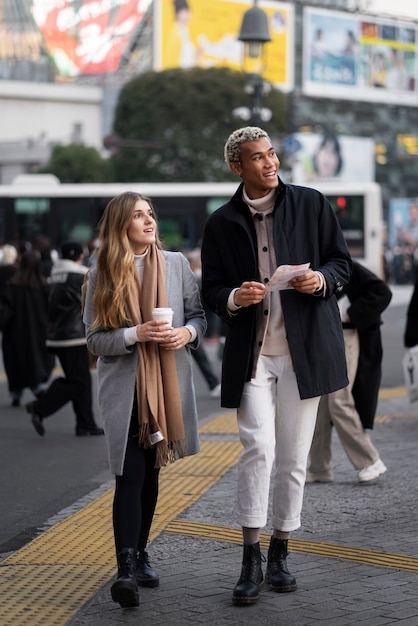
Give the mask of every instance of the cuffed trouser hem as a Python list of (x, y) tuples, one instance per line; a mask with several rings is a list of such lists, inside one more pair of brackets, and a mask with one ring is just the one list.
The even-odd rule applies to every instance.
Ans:
[(273, 517), (272, 524), (274, 529), (278, 530), (282, 532), (291, 532), (297, 530), (301, 525), (301, 521), (300, 516), (298, 519), (290, 520), (283, 520)]
[[(237, 524), (244, 528), (251, 528), (260, 529), (265, 527), (267, 523), (267, 519), (266, 518), (251, 516), (237, 515)], [(293, 520), (281, 520), (277, 518), (273, 518), (272, 523), (274, 529), (279, 530), (283, 532), (291, 532), (300, 528), (301, 524), (301, 520), (300, 518)]]
[(263, 528), (267, 523), (267, 516), (260, 517), (262, 516), (257, 517), (253, 515), (243, 515), (237, 514), (237, 522), (241, 527), (250, 528), (258, 528), (256, 529)]

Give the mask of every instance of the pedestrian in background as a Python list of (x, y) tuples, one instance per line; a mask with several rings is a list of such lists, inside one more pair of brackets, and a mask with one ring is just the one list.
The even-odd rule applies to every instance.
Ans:
[(1, 248), (0, 275), (0, 300), (5, 290), (5, 286), (9, 281), (15, 273), (18, 266), (18, 250), (14, 245), (10, 244), (6, 244)]
[[(33, 250), (38, 250), (41, 256), (41, 273), (47, 278), (49, 277), (51, 272), (52, 268), (54, 262), (53, 253), (50, 240), (48, 236), (44, 235), (37, 235), (34, 239), (32, 244)], [(57, 256), (56, 251), (54, 251), (55, 257)]]
[[(126, 192), (112, 199), (107, 205), (101, 222), (96, 264), (89, 270), (86, 292), (84, 319), (89, 350), (98, 357), (97, 368), (99, 403), (104, 425), (111, 470), (116, 479), (113, 507), (113, 522), (118, 575), (111, 588), (112, 599), (123, 607), (139, 606), (138, 585), (154, 587), (159, 585), (159, 575), (151, 565), (146, 548), (158, 495), (159, 468), (179, 458), (199, 452), (197, 412), (190, 349), (196, 348), (207, 327), (195, 277), (185, 257), (179, 252), (163, 251), (159, 240), (156, 219), (151, 200), (133, 192)], [(152, 314), (154, 307), (171, 307), (173, 314), (172, 325), (163, 321), (153, 321)]]
[(54, 365), (54, 358), (46, 347), (48, 293), (48, 286), (46, 280), (41, 273), (39, 252), (31, 250), (22, 254), (16, 271), (5, 286), (0, 306), (0, 328), (3, 332), (2, 339), (3, 360), (13, 407), (19, 407), (25, 388), (29, 388), (36, 397), (44, 391)]
[[(237, 408), (240, 439), (243, 447), (238, 466), (238, 522), (242, 527), (244, 547), (241, 574), (232, 594), (234, 604), (250, 604), (259, 600), (259, 590), (263, 583), (259, 538), (261, 529), (267, 521), (270, 480), (272, 476), (273, 508), (273, 531), (268, 552), (266, 580), (275, 592), (291, 592), (297, 588), (296, 578), (288, 571), (287, 560), (289, 534), (300, 526), (307, 460), (314, 430), (320, 396), (348, 385), (342, 329), (335, 295), (350, 278), (351, 261), (346, 243), (334, 212), (325, 197), (316, 190), (283, 183), (278, 176), (280, 162), (268, 135), (262, 128), (246, 127), (232, 132), (225, 145), (225, 159), (232, 172), (241, 177), (242, 182), (232, 198), (208, 218), (202, 240), (203, 297), (210, 308), (223, 318), (228, 328), (223, 354), (221, 403), (223, 407)], [(289, 288), (267, 292), (266, 285), (278, 266), (307, 264), (311, 267), (289, 281)]]
[(332, 449), (332, 426), (334, 426), (344, 449), (351, 463), (357, 471), (357, 478), (360, 483), (365, 483), (376, 479), (387, 470), (366, 429), (373, 429), (381, 379), (383, 351), (381, 336), (382, 313), (388, 306), (392, 297), (392, 292), (385, 282), (372, 272), (353, 260), (353, 269), (350, 281), (337, 296), (342, 321), (349, 382), (348, 386), (322, 397), (320, 401), (314, 435), (311, 448), (306, 483), (331, 482), (333, 478)]
[(61, 257), (52, 266), (50, 278), (50, 291), (48, 307), (48, 325), (46, 344), (52, 355), (58, 356), (64, 375), (54, 379), (48, 389), (35, 400), (27, 404), (26, 408), (31, 417), (32, 423), (37, 433), (41, 436), (45, 435), (44, 419), (55, 413), (69, 402), (72, 404), (76, 418), (75, 435), (80, 436), (105, 434), (103, 429), (98, 427), (94, 418), (92, 406), (92, 386), (89, 357), (81, 308), (81, 291), (87, 269), (83, 264), (83, 246), (78, 241), (68, 241), (61, 246)]

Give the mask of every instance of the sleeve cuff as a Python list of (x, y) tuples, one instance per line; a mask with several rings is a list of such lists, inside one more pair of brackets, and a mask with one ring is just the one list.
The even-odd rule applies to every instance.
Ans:
[(236, 288), (231, 291), (231, 292), (228, 298), (227, 304), (227, 308), (228, 312), (231, 316), (235, 315), (242, 307), (234, 303), (234, 295), (238, 290), (240, 288)]
[(314, 295), (317, 296), (325, 296), (326, 292), (326, 282), (324, 277), (322, 273), (318, 271), (314, 272), (316, 273), (320, 281), (320, 286), (315, 290)]
[(138, 342), (138, 338), (136, 332), (136, 326), (135, 326), (124, 329), (124, 337), (125, 345), (127, 346), (131, 346)]
[(197, 332), (194, 326), (192, 325), (187, 324), (186, 323), (185, 328), (187, 328), (191, 334), (191, 337), (188, 343), (190, 343), (194, 342), (197, 336)]

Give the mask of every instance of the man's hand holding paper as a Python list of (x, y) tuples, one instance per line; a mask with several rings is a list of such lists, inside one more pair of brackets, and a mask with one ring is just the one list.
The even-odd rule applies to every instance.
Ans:
[[(310, 280), (311, 275), (316, 276), (312, 270), (309, 270), (310, 262), (299, 265), (282, 265), (277, 268), (267, 284), (266, 285), (266, 290), (269, 291), (279, 290), (295, 288), (296, 289), (303, 284), (306, 279)], [(301, 277), (303, 280), (296, 281), (296, 277)], [(297, 289), (302, 291), (304, 289)]]

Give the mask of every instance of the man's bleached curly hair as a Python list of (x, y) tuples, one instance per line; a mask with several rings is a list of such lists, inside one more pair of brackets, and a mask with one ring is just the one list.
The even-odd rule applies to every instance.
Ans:
[(265, 138), (270, 141), (269, 135), (262, 129), (258, 127), (248, 126), (235, 130), (229, 137), (224, 148), (224, 154), (225, 160), (228, 165), (232, 163), (240, 163), (240, 144), (250, 141), (255, 141), (261, 138)]

